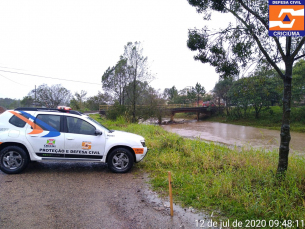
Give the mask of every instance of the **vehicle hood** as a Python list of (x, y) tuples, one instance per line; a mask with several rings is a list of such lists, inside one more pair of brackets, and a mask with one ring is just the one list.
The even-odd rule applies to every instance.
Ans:
[(120, 139), (128, 141), (133, 141), (137, 143), (138, 143), (142, 140), (144, 140), (144, 137), (143, 137), (139, 135), (127, 132), (114, 130), (113, 132), (110, 132), (106, 134), (106, 137), (110, 139), (111, 138)]

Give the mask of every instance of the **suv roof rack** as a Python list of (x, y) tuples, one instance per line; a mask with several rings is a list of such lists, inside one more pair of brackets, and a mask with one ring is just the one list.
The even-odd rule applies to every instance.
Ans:
[(82, 113), (78, 111), (72, 110), (57, 109), (51, 108), (32, 108), (22, 107), (18, 107), (20, 108), (16, 108), (15, 110), (26, 111), (43, 111), (58, 112), (70, 113), (71, 114), (82, 115)]

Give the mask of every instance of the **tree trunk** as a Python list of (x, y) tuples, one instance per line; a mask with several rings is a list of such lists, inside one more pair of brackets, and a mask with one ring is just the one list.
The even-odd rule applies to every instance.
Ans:
[(281, 130), (280, 137), (279, 159), (277, 171), (277, 174), (282, 174), (287, 171), (288, 165), (289, 145), (291, 137), (290, 134), (290, 124), (291, 102), (291, 91), (292, 75), (292, 71), (293, 61), (286, 61), (286, 69), (284, 79), (283, 78), (284, 84), (283, 105), (283, 113)]
[(133, 117), (132, 118), (132, 122), (135, 123), (136, 121), (136, 101), (137, 97), (136, 99), (137, 94), (136, 87), (137, 87), (136, 82), (137, 84), (137, 62), (136, 65), (134, 73), (134, 77), (133, 92), (133, 109), (132, 113)]
[(221, 112), (220, 109), (220, 96), (218, 99), (218, 110), (219, 116)]
[(133, 103), (132, 107), (133, 105), (132, 117), (133, 115), (132, 119), (132, 122), (135, 123), (136, 121), (136, 114), (135, 116), (136, 110), (136, 83), (135, 81), (137, 80), (134, 80), (133, 91), (133, 100), (132, 105)]
[(259, 119), (259, 117), (260, 107), (254, 106), (255, 112), (255, 119)]
[(122, 90), (120, 86), (119, 89), (119, 104), (122, 105)]
[(122, 94), (123, 92), (122, 99), (122, 105), (125, 105), (125, 101), (124, 103), (125, 99), (125, 86), (124, 86), (123, 90)]
[(227, 115), (228, 117), (230, 115), (229, 111), (228, 102), (227, 95), (225, 98), (225, 103)]

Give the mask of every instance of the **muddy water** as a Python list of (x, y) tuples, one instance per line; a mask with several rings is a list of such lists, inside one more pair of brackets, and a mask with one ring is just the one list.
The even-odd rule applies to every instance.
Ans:
[[(199, 138), (204, 140), (217, 142), (226, 144), (230, 145), (243, 146), (264, 148), (273, 150), (279, 148), (280, 136), (280, 131), (244, 126), (228, 124), (213, 122), (201, 122), (194, 121), (181, 124), (170, 125), (162, 126), (165, 130), (176, 133), (184, 137), (193, 138)], [(292, 132), (291, 135), (292, 136), (290, 144), (291, 150), (292, 153), (305, 155), (305, 133), (300, 133)]]

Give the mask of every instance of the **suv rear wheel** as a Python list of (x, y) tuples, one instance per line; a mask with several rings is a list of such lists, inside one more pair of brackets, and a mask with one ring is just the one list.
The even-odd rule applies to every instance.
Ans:
[(128, 149), (124, 148), (117, 148), (113, 150), (112, 150), (109, 155), (107, 161), (109, 169), (114, 172), (119, 173), (123, 173), (127, 172), (132, 168), (134, 161), (134, 157), (132, 153)]
[(8, 174), (15, 174), (20, 172), (25, 169), (29, 162), (29, 159), (27, 153), (21, 148), (17, 146), (9, 146), (7, 147), (6, 147), (0, 151), (0, 170)]

